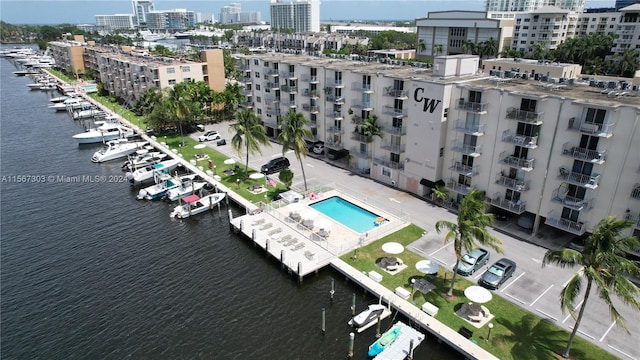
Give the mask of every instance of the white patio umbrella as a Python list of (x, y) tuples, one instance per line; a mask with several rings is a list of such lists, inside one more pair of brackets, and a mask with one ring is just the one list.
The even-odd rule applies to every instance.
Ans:
[(390, 254), (399, 254), (403, 252), (404, 251), (404, 247), (399, 243), (395, 242), (388, 242), (382, 245), (382, 250)]
[(287, 209), (292, 212), (297, 212), (301, 211), (304, 207), (303, 203), (295, 202), (287, 206)]
[(193, 147), (196, 149), (201, 149), (206, 148), (206, 144), (198, 144)]
[(236, 161), (234, 159), (230, 158), (225, 160), (224, 159), (224, 164), (231, 165), (235, 163)]
[(314, 225), (320, 229), (322, 229), (326, 230), (331, 227), (331, 223), (329, 220), (325, 219), (321, 219), (316, 222), (315, 223)]
[(248, 176), (252, 179), (259, 179), (264, 178), (265, 175), (261, 173), (253, 173)]
[(465, 296), (471, 301), (480, 304), (488, 302), (492, 299), (492, 295), (490, 291), (480, 286), (475, 285), (467, 288), (464, 291)]
[(431, 260), (421, 260), (416, 263), (416, 269), (420, 272), (428, 275), (432, 275), (437, 274), (440, 266), (439, 264)]
[(316, 216), (315, 212), (309, 209), (305, 209), (300, 215), (303, 220), (302, 224), (307, 227), (310, 228), (314, 226), (314, 220)]

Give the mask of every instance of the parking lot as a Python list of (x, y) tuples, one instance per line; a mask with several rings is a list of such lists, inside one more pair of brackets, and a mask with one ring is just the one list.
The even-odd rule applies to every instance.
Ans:
[[(486, 268), (502, 257), (509, 258), (517, 263), (517, 268), (513, 276), (498, 289), (493, 292), (541, 317), (546, 318), (570, 332), (575, 321), (567, 314), (562, 314), (560, 307), (560, 291), (579, 269), (563, 269), (553, 266), (540, 267), (547, 248), (562, 246), (568, 242), (570, 237), (563, 237), (551, 229), (545, 229), (543, 224), (541, 234), (528, 242), (509, 236), (497, 231), (492, 231), (503, 243), (504, 254), (500, 254), (490, 249), (491, 257), (486, 266), (467, 278), (473, 282), (477, 281)], [(367, 177), (360, 176), (322, 160), (322, 156), (311, 155), (303, 159), (308, 186), (317, 185), (338, 184), (370, 197), (380, 204), (407, 212), (411, 217), (411, 222), (427, 230), (426, 235), (409, 246), (409, 250), (416, 252), (427, 258), (435, 260), (448, 269), (453, 267), (455, 260), (452, 243), (444, 244), (443, 239), (444, 235), (437, 234), (434, 228), (435, 222), (439, 220), (455, 221), (456, 215), (413, 196), (376, 182)], [(640, 325), (638, 314), (625, 305), (614, 299), (615, 304), (622, 315), (631, 334), (617, 327), (610, 317), (608, 309), (598, 297), (596, 292), (592, 291), (579, 331), (580, 335), (622, 359), (640, 359), (640, 346), (637, 341), (640, 337)], [(249, 156), (249, 166), (254, 169), (258, 169), (269, 160), (282, 155), (280, 145), (273, 143), (271, 147), (264, 150), (263, 154), (257, 154)], [(291, 169), (295, 175), (293, 188), (303, 188), (300, 166), (292, 151), (285, 154), (291, 163)], [(208, 145), (244, 164), (244, 157), (240, 158), (229, 145), (217, 146), (215, 142), (209, 142)], [(230, 144), (229, 123), (207, 125), (207, 130), (218, 130), (224, 139)], [(497, 223), (498, 227), (509, 228), (513, 224), (505, 223)], [(195, 133), (191, 135), (195, 140), (201, 133)]]

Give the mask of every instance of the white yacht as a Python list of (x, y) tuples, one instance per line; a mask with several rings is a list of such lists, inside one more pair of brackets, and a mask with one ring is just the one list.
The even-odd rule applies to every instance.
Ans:
[(175, 159), (171, 159), (159, 163), (154, 165), (150, 165), (143, 168), (138, 169), (132, 172), (128, 172), (126, 175), (127, 179), (134, 185), (138, 185), (147, 181), (155, 179), (155, 174), (161, 172), (168, 173), (179, 165), (179, 160)]
[(175, 207), (169, 217), (176, 217), (181, 219), (196, 215), (215, 208), (224, 198), (226, 194), (224, 193), (214, 193), (201, 198), (195, 194), (187, 196), (181, 199), (182, 204)]
[(87, 109), (85, 110), (81, 110), (73, 112), (72, 116), (74, 120), (77, 120), (88, 119), (101, 116), (105, 114), (104, 111), (97, 109)]
[(135, 155), (130, 156), (128, 160), (122, 165), (122, 170), (125, 171), (132, 172), (142, 167), (156, 164), (164, 160), (168, 155), (162, 152), (154, 151), (150, 153), (148, 149), (144, 149), (136, 151)]
[(208, 183), (203, 181), (185, 180), (177, 187), (171, 189), (166, 192), (166, 199), (170, 201), (175, 201), (189, 195), (195, 194), (205, 187)]
[(116, 123), (110, 123), (106, 122), (98, 127), (90, 129), (82, 133), (77, 134), (72, 137), (80, 144), (101, 143), (122, 138), (126, 138), (133, 137), (136, 133), (131, 129)]
[(91, 160), (97, 163), (122, 158), (134, 153), (138, 150), (143, 148), (148, 142), (129, 142), (124, 139), (120, 139), (118, 140), (113, 140), (106, 143), (101, 149), (94, 153)]
[(353, 317), (348, 323), (351, 326), (355, 328), (358, 333), (362, 332), (367, 329), (375, 325), (378, 321), (378, 319), (382, 320), (386, 318), (391, 315), (390, 307), (382, 304), (382, 300), (381, 298), (378, 304), (371, 304), (363, 311)]
[(166, 193), (169, 190), (179, 186), (184, 182), (193, 181), (197, 175), (194, 174), (190, 175), (180, 176), (172, 176), (166, 173), (155, 173), (154, 178), (156, 184), (150, 186), (139, 190), (137, 197), (138, 200), (146, 199), (147, 200), (153, 200), (162, 198)]

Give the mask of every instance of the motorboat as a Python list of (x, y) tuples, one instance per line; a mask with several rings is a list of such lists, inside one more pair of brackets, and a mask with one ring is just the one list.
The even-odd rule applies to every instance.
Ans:
[(80, 144), (84, 144), (101, 143), (117, 139), (133, 137), (135, 134), (133, 130), (129, 128), (116, 123), (109, 123), (107, 122), (96, 128), (92, 128), (82, 133), (77, 134), (72, 137)]
[(75, 97), (64, 100), (63, 102), (54, 103), (48, 107), (57, 111), (66, 111), (70, 109), (72, 110), (88, 108), (92, 106), (90, 102), (85, 101), (82, 97)]
[(122, 165), (122, 170), (125, 171), (132, 172), (138, 169), (149, 165), (153, 165), (158, 163), (164, 160), (168, 155), (164, 153), (155, 151), (150, 153), (149, 150), (144, 149), (136, 151), (135, 155), (130, 156), (128, 160)]
[(43, 83), (45, 84), (41, 84), (41, 86), (39, 89), (39, 90), (46, 91), (52, 91), (57, 89), (57, 84), (53, 83)]
[(369, 347), (368, 355), (372, 357), (378, 355), (383, 351), (396, 340), (399, 336), (401, 332), (400, 326), (396, 325), (388, 331), (383, 334), (380, 338)]
[(148, 142), (129, 142), (125, 139), (120, 139), (118, 140), (113, 140), (106, 143), (101, 149), (94, 153), (91, 160), (96, 163), (108, 161), (118, 159), (129, 155), (134, 153), (138, 150), (143, 148)]
[(150, 186), (139, 190), (137, 197), (138, 200), (146, 199), (147, 200), (154, 200), (162, 198), (166, 193), (169, 190), (179, 186), (184, 182), (189, 181), (193, 181), (196, 176), (195, 174), (182, 176), (172, 176), (166, 173), (155, 173), (154, 178), (156, 184)]
[(372, 304), (368, 306), (368, 308), (364, 310), (352, 318), (348, 323), (351, 326), (355, 328), (358, 333), (362, 332), (367, 329), (373, 326), (377, 323), (378, 319), (382, 320), (386, 318), (392, 314), (389, 308), (381, 303), (376, 304)]
[(18, 76), (22, 76), (33, 75), (37, 74), (37, 71), (33, 70), (17, 70), (19, 71), (14, 71), (13, 74)]
[(175, 207), (169, 217), (176, 217), (182, 219), (199, 214), (212, 209), (223, 200), (226, 194), (224, 193), (215, 193), (201, 197), (194, 194), (185, 197), (181, 199), (182, 204)]
[(126, 175), (127, 179), (134, 185), (138, 185), (147, 181), (155, 179), (154, 175), (159, 172), (163, 172), (167, 173), (176, 168), (180, 164), (179, 160), (174, 159), (170, 159), (159, 163), (154, 165), (150, 165), (143, 168), (138, 169), (132, 172), (128, 172)]
[(33, 83), (26, 84), (26, 86), (31, 90), (39, 90), (43, 85), (43, 83), (37, 82)]
[(99, 117), (105, 114), (104, 111), (97, 109), (86, 109), (88, 110), (83, 110), (77, 111), (72, 114), (73, 119), (75, 120), (88, 119), (96, 117)]
[(61, 96), (59, 97), (55, 97), (49, 100), (50, 102), (56, 104), (54, 103), (59, 103), (63, 102), (71, 97), (69, 96)]
[(177, 187), (171, 189), (166, 192), (165, 198), (170, 201), (176, 201), (180, 199), (190, 195), (195, 194), (205, 187), (209, 183), (202, 181), (197, 181), (193, 180), (188, 180), (184, 181)]

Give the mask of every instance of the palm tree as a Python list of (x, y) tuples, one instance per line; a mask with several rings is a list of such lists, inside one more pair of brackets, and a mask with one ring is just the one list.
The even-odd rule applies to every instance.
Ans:
[(639, 57), (640, 53), (637, 49), (628, 48), (621, 55), (621, 56), (616, 59), (615, 66), (619, 71), (619, 76), (624, 76), (632, 73), (638, 69), (639, 65), (638, 55)]
[(418, 48), (419, 52), (424, 52), (426, 49), (426, 45), (424, 39), (420, 39), (418, 44)]
[(482, 43), (482, 53), (485, 54), (490, 58), (491, 58), (495, 57), (498, 52), (498, 45), (495, 39), (491, 38)]
[(362, 135), (368, 138), (373, 138), (375, 135), (381, 139), (383, 138), (382, 128), (377, 123), (377, 116), (371, 113), (359, 126), (360, 131), (361, 135)]
[(530, 50), (533, 58), (537, 60), (545, 59), (547, 51), (546, 47), (547, 43), (546, 41), (540, 41), (530, 46)]
[(167, 103), (170, 113), (172, 113), (178, 121), (181, 137), (181, 143), (184, 147), (183, 121), (190, 115), (191, 111), (190, 107), (191, 99), (185, 83), (178, 83), (168, 90)]
[[(560, 293), (560, 304), (563, 312), (568, 311), (576, 321), (565, 350), (562, 356), (568, 358), (572, 343), (579, 327), (585, 311), (592, 287), (596, 286), (600, 298), (608, 305), (612, 320), (619, 326), (628, 331), (620, 314), (613, 304), (611, 295), (615, 295), (636, 310), (640, 310), (640, 302), (638, 298), (640, 291), (625, 275), (640, 277), (640, 267), (637, 262), (629, 260), (625, 257), (626, 253), (640, 246), (640, 242), (637, 238), (630, 236), (622, 236), (626, 229), (633, 226), (634, 222), (629, 220), (622, 220), (611, 216), (603, 219), (596, 225), (592, 234), (587, 238), (582, 253), (572, 249), (552, 249), (547, 251), (542, 262), (543, 267), (548, 264), (555, 264), (562, 268), (569, 267), (582, 267), (582, 271), (573, 276)], [(577, 296), (581, 293), (583, 276), (586, 281), (586, 289), (577, 318), (575, 313)]]
[(306, 177), (302, 160), (307, 155), (308, 150), (305, 138), (311, 138), (312, 134), (310, 130), (305, 127), (309, 122), (302, 113), (298, 113), (290, 111), (281, 121), (278, 127), (279, 131), (278, 140), (282, 145), (283, 156), (286, 151), (290, 148), (292, 148), (297, 159), (299, 160), (303, 176), (305, 191), (307, 191), (307, 186)]
[(245, 170), (246, 175), (248, 171), (249, 154), (262, 153), (260, 145), (269, 145), (269, 140), (264, 128), (261, 124), (257, 115), (251, 110), (251, 109), (247, 109), (237, 113), (236, 116), (237, 122), (230, 125), (230, 129), (235, 133), (231, 140), (231, 144), (234, 150), (240, 155), (244, 146), (246, 155)]
[(473, 41), (469, 40), (465, 40), (462, 45), (462, 48), (466, 55), (467, 54), (473, 53), (476, 46), (476, 45)]
[(436, 203), (438, 203), (441, 207), (447, 199), (448, 197), (448, 191), (443, 184), (439, 184), (434, 188), (432, 190), (433, 194), (435, 198)]
[(473, 189), (461, 201), (456, 223), (444, 220), (437, 221), (435, 227), (438, 234), (444, 227), (448, 230), (444, 239), (446, 244), (453, 239), (456, 258), (450, 288), (447, 295), (452, 297), (456, 276), (456, 270), (463, 254), (463, 250), (466, 252), (471, 251), (476, 245), (476, 241), (484, 245), (490, 246), (498, 252), (502, 252), (500, 247), (501, 241), (487, 231), (486, 227), (492, 225), (494, 219), (492, 214), (485, 212), (487, 205), (485, 201), (485, 192)]
[(440, 44), (437, 44), (433, 45), (433, 51), (436, 55), (440, 54), (443, 50), (443, 46)]

